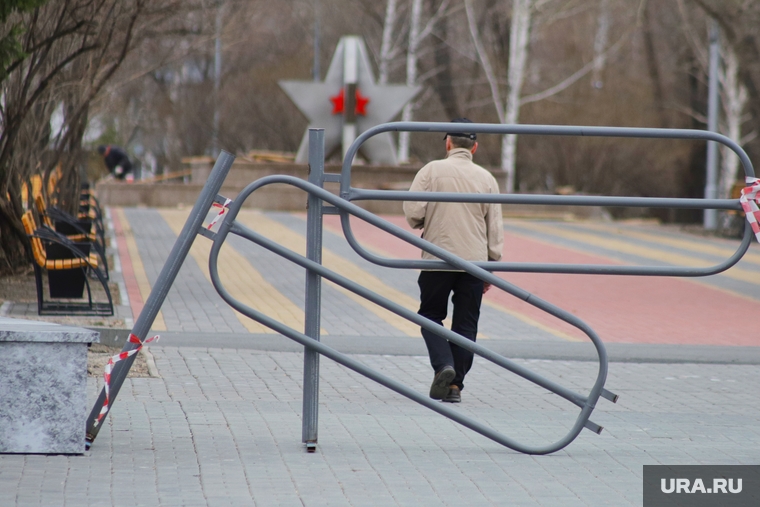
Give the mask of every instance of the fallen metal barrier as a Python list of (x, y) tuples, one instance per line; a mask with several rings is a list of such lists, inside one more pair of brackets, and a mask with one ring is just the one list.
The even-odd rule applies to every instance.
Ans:
[[(197, 234), (213, 240), (209, 262), (212, 283), (225, 301), (241, 313), (303, 345), (305, 349), (302, 440), (310, 452), (317, 444), (319, 356), (323, 355), (513, 450), (533, 454), (546, 454), (558, 451), (573, 441), (584, 427), (599, 434), (603, 428), (589, 419), (600, 397), (616, 402), (618, 397), (604, 388), (608, 367), (606, 350), (601, 340), (587, 324), (573, 315), (496, 276), (492, 272), (521, 272), (669, 276), (706, 276), (724, 271), (738, 262), (750, 246), (753, 233), (748, 226), (736, 252), (724, 262), (705, 268), (658, 266), (624, 266), (466, 261), (366, 211), (351, 201), (379, 200), (521, 204), (742, 210), (739, 199), (702, 199), (442, 193), (371, 190), (351, 188), (351, 164), (362, 144), (374, 135), (390, 131), (447, 132), (452, 126), (448, 123), (398, 122), (381, 125), (364, 132), (349, 148), (340, 174), (324, 174), (324, 130), (310, 129), (309, 181), (282, 175), (269, 176), (251, 183), (232, 201), (217, 194), (235, 158), (222, 152), (131, 333), (143, 341)], [(568, 434), (555, 442), (541, 446), (525, 445), (368, 367), (362, 363), (319, 342), (322, 277), (554, 393), (581, 409)], [(347, 241), (363, 258), (382, 266), (403, 269), (454, 269), (467, 272), (573, 326), (586, 334), (596, 349), (599, 363), (596, 379), (588, 394), (579, 394), (544, 377), (403, 307), (328, 269), (321, 264), (322, 240), (322, 219), (325, 214), (339, 214)], [(305, 331), (301, 333), (236, 300), (225, 288), (219, 277), (217, 265), (220, 249), (230, 233), (249, 240), (306, 269)], [(307, 255), (303, 256), (276, 243), (237, 222), (236, 218), (243, 204), (256, 190), (275, 183), (292, 185), (308, 193), (307, 234)], [(588, 136), (702, 140), (720, 142), (738, 154), (747, 177), (755, 177), (750, 160), (740, 147), (725, 137), (711, 132), (690, 130), (554, 126), (468, 124), (468, 132), (499, 134)], [(352, 215), (442, 259), (438, 261), (385, 258), (369, 252), (360, 245), (352, 232), (349, 219)], [(117, 364), (112, 373), (110, 408), (132, 362), (131, 357)], [(94, 440), (99, 429), (95, 423), (106, 398), (102, 391), (88, 420), (87, 431), (88, 446)], [(202, 222), (213, 205), (227, 212), (216, 233)], [(340, 195), (336, 196), (323, 188), (325, 182), (340, 182)], [(137, 348), (137, 343), (126, 343), (124, 351)]]

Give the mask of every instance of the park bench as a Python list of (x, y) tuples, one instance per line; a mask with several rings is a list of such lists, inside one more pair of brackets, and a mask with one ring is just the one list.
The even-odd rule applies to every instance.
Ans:
[[(32, 211), (28, 210), (21, 218), (32, 248), (33, 263), (35, 274), (39, 315), (79, 315), (110, 316), (114, 314), (113, 302), (107, 280), (99, 266), (98, 257), (89, 252), (92, 243), (77, 243), (46, 226), (38, 227)], [(87, 273), (92, 273), (102, 286), (108, 301), (94, 301)], [(47, 274), (49, 299), (59, 299), (60, 301), (46, 300), (43, 282), (43, 271)], [(85, 287), (87, 292), (86, 301), (71, 301), (83, 300)]]
[[(101, 207), (88, 182), (81, 183), (77, 215), (73, 216), (53, 206), (53, 201), (48, 208), (45, 202), (43, 177), (39, 174), (35, 174), (22, 184), (21, 192), (22, 202), (26, 203), (29, 199), (33, 200), (39, 214), (40, 220), (46, 225), (68, 236), (74, 241), (97, 241), (105, 252), (105, 230)], [(61, 168), (57, 167), (51, 174), (46, 186), (48, 196), (56, 195), (57, 187), (62, 175)], [(97, 240), (92, 237), (86, 239), (73, 236), (97, 235)], [(107, 264), (104, 262), (106, 276), (108, 277)], [(101, 258), (105, 262), (105, 257)]]
[(109, 280), (109, 273), (106, 252), (105, 236), (102, 227), (98, 227), (98, 222), (89, 217), (97, 214), (93, 209), (86, 214), (80, 213), (76, 218), (55, 207), (47, 207), (42, 196), (35, 196), (35, 205), (42, 224), (48, 228), (61, 234), (74, 243), (90, 243), (100, 259), (100, 264), (103, 268), (103, 273), (106, 279)]
[(105, 229), (103, 221), (103, 217), (102, 208), (97, 198), (94, 193), (90, 188), (88, 183), (84, 183), (80, 190), (80, 198), (78, 215), (78, 219), (90, 219), (94, 221), (97, 230), (104, 234)]

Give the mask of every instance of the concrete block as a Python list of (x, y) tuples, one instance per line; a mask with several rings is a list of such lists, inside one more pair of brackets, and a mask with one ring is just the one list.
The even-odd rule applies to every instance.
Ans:
[(0, 453), (82, 454), (85, 450), (85, 426), (88, 409), (86, 391), (87, 369), (87, 344), (100, 341), (96, 331), (44, 322), (4, 318), (0, 318), (0, 408)]

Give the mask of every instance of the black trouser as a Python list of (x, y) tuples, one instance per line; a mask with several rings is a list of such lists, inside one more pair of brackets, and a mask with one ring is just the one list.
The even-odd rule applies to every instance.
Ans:
[[(465, 272), (447, 271), (422, 271), (418, 280), (421, 304), (418, 314), (440, 325), (447, 315), (448, 297), (453, 290), (452, 304), (453, 302), (452, 331), (472, 341), (476, 341), (478, 322), (483, 292), (483, 281)], [(432, 367), (436, 373), (447, 365), (455, 367), (456, 375), (452, 383), (462, 389), (464, 377), (471, 368), (473, 360), (473, 353), (423, 328), (422, 334), (427, 346)]]

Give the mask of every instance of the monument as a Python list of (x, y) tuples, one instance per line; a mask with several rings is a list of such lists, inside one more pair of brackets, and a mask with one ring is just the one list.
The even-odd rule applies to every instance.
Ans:
[[(296, 156), (296, 163), (305, 163), (308, 159), (308, 128), (325, 128), (325, 152), (328, 156), (340, 147), (343, 155), (359, 134), (376, 125), (390, 121), (420, 90), (420, 86), (376, 84), (366, 47), (360, 36), (343, 36), (338, 44), (323, 82), (283, 80), (278, 84), (307, 118), (309, 123)], [(397, 165), (395, 144), (389, 132), (374, 137), (365, 143), (360, 152), (372, 165)]]

